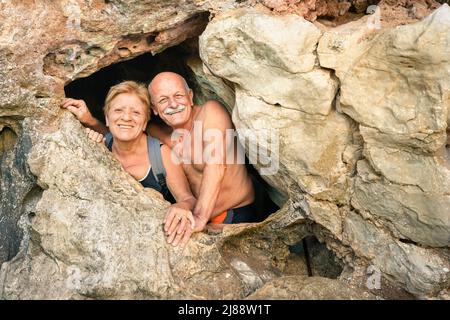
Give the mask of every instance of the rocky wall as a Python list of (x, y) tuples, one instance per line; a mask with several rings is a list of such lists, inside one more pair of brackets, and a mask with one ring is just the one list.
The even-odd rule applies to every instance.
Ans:
[[(449, 154), (446, 131), (449, 123), (450, 9), (430, 1), (421, 6), (411, 2), (394, 5), (382, 0), (380, 17), (363, 14), (370, 1), (352, 1), (332, 25), (312, 12), (320, 9), (307, 0), (309, 13), (271, 9), (268, 1), (134, 1), (64, 0), (56, 1), (0, 1), (0, 192), (0, 299), (171, 298), (243, 298), (247, 296), (261, 298), (308, 297), (306, 290), (315, 285), (310, 298), (360, 298), (366, 290), (367, 268), (375, 269), (386, 283), (419, 297), (446, 297), (450, 283), (450, 237)], [(114, 63), (148, 52), (155, 54), (200, 34), (200, 60), (191, 58), (188, 62), (205, 97), (211, 91), (227, 105), (238, 128), (260, 133), (270, 128), (280, 140), (276, 150), (265, 143), (269, 152), (278, 150), (279, 170), (264, 178), (289, 198), (280, 211), (261, 224), (232, 226), (195, 235), (184, 250), (166, 246), (160, 222), (168, 205), (155, 192), (145, 190), (119, 167), (104, 147), (89, 142), (74, 117), (58, 107), (64, 96), (64, 85)], [(328, 245), (346, 268), (339, 280), (283, 276), (288, 264), (289, 246), (312, 234)], [(266, 142), (257, 135), (240, 136), (247, 147)], [(371, 291), (382, 297), (383, 287)]]
[[(450, 8), (445, 4), (420, 22), (392, 27), (392, 23), (375, 25), (372, 15), (334, 28), (328, 28), (319, 23), (313, 24), (294, 15), (277, 16), (259, 11), (243, 9), (223, 14), (210, 22), (200, 39), (200, 54), (208, 70), (217, 76), (235, 82), (236, 96), (233, 119), (237, 127), (255, 132), (276, 128), (280, 135), (279, 158), (281, 170), (275, 175), (266, 178), (294, 199), (306, 197), (308, 205), (307, 216), (328, 230), (333, 238), (338, 239), (343, 247), (349, 246), (357, 256), (364, 259), (416, 295), (436, 294), (449, 286), (450, 204), (449, 190), (450, 172), (449, 150), (446, 146), (449, 105), (449, 71)], [(261, 135), (242, 137), (247, 143), (260, 144)], [(271, 144), (265, 141), (270, 153)]]

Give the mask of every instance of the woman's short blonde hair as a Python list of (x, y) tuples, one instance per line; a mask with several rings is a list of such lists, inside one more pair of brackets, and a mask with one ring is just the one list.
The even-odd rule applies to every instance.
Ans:
[(136, 94), (137, 97), (143, 102), (146, 107), (146, 111), (145, 113), (146, 117), (146, 121), (150, 120), (151, 115), (150, 108), (150, 98), (149, 93), (145, 85), (138, 83), (134, 81), (125, 81), (111, 87), (106, 97), (104, 106), (103, 110), (105, 115), (106, 116), (110, 108), (112, 100), (120, 94), (127, 93)]

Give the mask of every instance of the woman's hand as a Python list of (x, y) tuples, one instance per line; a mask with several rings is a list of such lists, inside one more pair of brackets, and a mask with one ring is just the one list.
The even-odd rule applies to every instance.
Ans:
[(85, 126), (90, 126), (94, 125), (95, 121), (95, 119), (90, 112), (86, 104), (83, 100), (78, 100), (70, 98), (68, 98), (63, 101), (61, 107), (68, 110), (75, 115), (80, 122)]
[(99, 143), (103, 143), (105, 142), (105, 138), (102, 134), (95, 131), (91, 129), (87, 128), (85, 128), (86, 134), (87, 134), (89, 139), (95, 142)]
[(195, 226), (195, 221), (192, 212), (182, 203), (177, 203), (170, 206), (164, 220), (164, 230), (167, 236), (167, 242), (175, 247), (179, 244), (183, 247), (186, 245), (190, 237), (194, 230)]

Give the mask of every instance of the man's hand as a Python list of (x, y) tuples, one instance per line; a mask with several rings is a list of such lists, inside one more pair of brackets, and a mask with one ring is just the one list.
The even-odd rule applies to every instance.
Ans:
[(61, 107), (66, 109), (68, 110), (75, 115), (80, 122), (85, 126), (92, 126), (96, 122), (95, 119), (90, 112), (86, 104), (83, 100), (79, 100), (68, 98), (69, 99), (65, 99)]
[(195, 221), (191, 211), (187, 207), (187, 206), (181, 203), (176, 203), (171, 205), (168, 211), (164, 220), (164, 230), (167, 236), (167, 242), (176, 247), (179, 243), (183, 247), (186, 245), (190, 237), (194, 230), (195, 226)]
[(89, 139), (95, 142), (100, 143), (104, 143), (105, 141), (105, 139), (103, 135), (102, 134), (95, 131), (91, 129), (87, 128), (85, 128), (86, 134), (87, 134)]

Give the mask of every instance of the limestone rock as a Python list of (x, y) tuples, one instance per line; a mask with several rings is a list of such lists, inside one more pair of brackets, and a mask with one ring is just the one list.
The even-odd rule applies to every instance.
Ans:
[(196, 234), (185, 249), (172, 247), (166, 243), (162, 227), (162, 221), (168, 205), (157, 192), (144, 188), (120, 167), (103, 145), (95, 144), (87, 139), (80, 124), (67, 112), (60, 120), (59, 130), (40, 136), (41, 140), (33, 145), (29, 158), (30, 167), (43, 191), (31, 215), (22, 215), (24, 234), (19, 254), (10, 261), (3, 263), (0, 272), (0, 299), (171, 299), (175, 298), (218, 299), (236, 299), (252, 293), (266, 282), (278, 276), (288, 249), (284, 239), (288, 234), (295, 242), (307, 232), (303, 216), (295, 213), (292, 206), (287, 205), (272, 219), (251, 228), (231, 226), (218, 235)]
[[(285, 17), (273, 17), (266, 13), (241, 11), (218, 17), (210, 23), (201, 38), (200, 47), (203, 60), (213, 73), (237, 84), (233, 120), (239, 129), (251, 129), (252, 134), (241, 133), (241, 140), (249, 151), (252, 145), (264, 145), (264, 152), (279, 151), (280, 168), (277, 174), (264, 177), (295, 199), (300, 194), (306, 193), (304, 215), (329, 231), (327, 241), (347, 259), (346, 249), (335, 246), (329, 235), (354, 249), (357, 256), (368, 260), (381, 269), (385, 276), (417, 295), (436, 294), (448, 285), (447, 266), (444, 253), (405, 244), (398, 240), (433, 246), (448, 246), (449, 217), (447, 193), (448, 185), (448, 160), (439, 153), (443, 146), (447, 124), (448, 97), (446, 79), (448, 70), (445, 45), (431, 34), (439, 34), (442, 39), (447, 37), (446, 21), (441, 27), (437, 21), (444, 21), (449, 9), (445, 5), (424, 21), (416, 24), (396, 27), (385, 25), (379, 30), (368, 17), (328, 31), (318, 38), (319, 43), (317, 51), (321, 67), (334, 69), (341, 83), (340, 93), (336, 99), (337, 112), (333, 110), (313, 113), (303, 107), (304, 98), (310, 99), (309, 93), (298, 90), (295, 97), (301, 107), (292, 109), (290, 84), (268, 90), (266, 74), (277, 84), (296, 81), (288, 77), (278, 82), (279, 67), (284, 72), (286, 63), (271, 59), (269, 63), (259, 63), (275, 56), (268, 43), (276, 43), (266, 36), (269, 32), (259, 27), (259, 33), (243, 36), (240, 27), (250, 25), (246, 30), (251, 30), (255, 16), (268, 20), (290, 20)], [(355, 233), (340, 222), (354, 218), (349, 207), (336, 208), (333, 204), (347, 205), (349, 200), (360, 214), (374, 223), (369, 229), (373, 236), (368, 236), (364, 230), (368, 227), (361, 222), (356, 229), (361, 233), (357, 241), (347, 241)], [(257, 134), (263, 132), (268, 128), (278, 131), (281, 142), (278, 149)], [(437, 48), (436, 56), (420, 44), (425, 38)], [(385, 252), (399, 257), (397, 262), (385, 262)], [(359, 248), (383, 247), (369, 255)], [(431, 69), (425, 69), (421, 58), (428, 59)], [(406, 247), (410, 250), (406, 258), (398, 253)], [(255, 49), (254, 38), (266, 44)], [(402, 265), (412, 264), (408, 271), (402, 267), (396, 268), (395, 264)], [(415, 115), (410, 119), (403, 119), (408, 113), (407, 108)], [(358, 125), (339, 113), (347, 113)], [(262, 155), (262, 162), (268, 163), (269, 156)], [(356, 162), (364, 157), (370, 162), (360, 161), (356, 171)], [(412, 272), (418, 281), (408, 280)], [(367, 162), (370, 174), (362, 169)], [(296, 73), (307, 80), (306, 73)], [(253, 81), (247, 78), (248, 73), (253, 75)], [(385, 229), (390, 229), (392, 236), (385, 233)], [(369, 101), (377, 101), (376, 108)], [(408, 58), (413, 68), (405, 63)], [(328, 99), (328, 105), (332, 106), (332, 99)]]
[[(447, 123), (446, 117), (449, 105), (449, 87), (447, 79), (450, 75), (448, 52), (448, 41), (450, 34), (450, 7), (443, 5), (431, 15), (419, 23), (396, 27), (382, 32), (372, 40), (364, 37), (364, 29), (357, 34), (347, 36), (348, 29), (328, 37), (336, 38), (332, 41), (325, 37), (326, 44), (319, 46), (319, 57), (321, 57), (321, 65), (328, 68), (335, 68), (341, 83), (341, 93), (340, 106), (342, 111), (349, 115), (363, 126), (378, 130), (380, 134), (388, 134), (395, 143), (404, 146), (423, 149), (423, 151), (434, 152), (441, 148), (445, 142)], [(346, 57), (343, 64), (339, 64), (327, 58), (333, 50)], [(367, 87), (366, 83), (376, 83), (376, 86)], [(341, 48), (335, 48), (341, 44)]]
[(278, 13), (294, 13), (299, 15), (310, 21), (314, 21), (318, 18), (322, 17), (333, 18), (337, 18), (346, 14), (347, 14), (352, 5), (361, 13), (370, 4), (378, 2), (379, 1), (367, 0), (351, 0), (347, 1), (331, 0), (326, 1), (322, 0), (295, 1), (283, 0), (259, 0), (264, 6)]
[[(449, 281), (449, 149), (445, 147), (449, 122), (449, 77), (450, 9), (446, 4), (420, 22), (416, 22), (437, 6), (434, 1), (380, 1), (381, 20), (375, 14), (338, 27), (310, 22), (325, 14), (352, 20), (360, 16), (347, 13), (349, 2), (360, 12), (373, 1), (310, 1), (304, 2), (260, 1), (275, 11), (249, 9), (256, 1), (147, 1), (123, 0), (99, 1), (63, 0), (7, 3), (0, 0), (0, 285), (0, 299), (98, 299), (157, 298), (239, 299), (247, 297), (332, 298), (370, 297), (353, 289), (361, 272), (363, 280), (371, 269), (379, 272), (383, 279), (421, 298), (448, 297)], [(219, 232), (210, 229), (193, 237), (184, 251), (166, 245), (160, 222), (167, 205), (156, 192), (146, 191), (113, 160), (105, 148), (89, 142), (73, 117), (58, 108), (64, 94), (64, 85), (107, 66), (146, 53), (155, 54), (188, 38), (196, 38), (206, 26), (199, 47), (203, 65), (195, 57), (185, 66), (194, 72), (193, 78), (207, 99), (211, 90), (229, 107), (247, 153), (258, 143), (262, 148), (256, 165), (260, 171), (275, 169), (264, 178), (289, 197), (280, 210), (263, 223), (225, 227)], [(338, 280), (293, 278), (282, 277), (289, 268), (290, 246), (313, 234), (338, 256), (345, 268), (341, 279), (350, 282), (350, 288)], [(277, 133), (274, 139), (264, 133)]]
[[(352, 144), (351, 125), (347, 118), (333, 111), (327, 116), (311, 116), (295, 110), (268, 104), (255, 97), (245, 95), (241, 90), (236, 89), (236, 105), (233, 111), (233, 120), (238, 128), (242, 129), (242, 142), (262, 146), (266, 145), (270, 148), (267, 152), (268, 157), (273, 156), (279, 151), (279, 158), (267, 159), (263, 157), (266, 152), (259, 153), (261, 163), (279, 160), (280, 168), (275, 176), (265, 176), (288, 194), (294, 195), (295, 189), (289, 190), (292, 183), (299, 184), (301, 189), (319, 199), (344, 203), (348, 200), (345, 193), (348, 182), (346, 176), (348, 169), (342, 159), (346, 146)], [(271, 128), (280, 138), (278, 150), (276, 145), (272, 145), (263, 139), (269, 138), (266, 129)]]
[(263, 286), (263, 287), (247, 298), (251, 300), (277, 299), (282, 300), (290, 299), (307, 300), (365, 300), (376, 299), (373, 295), (362, 289), (356, 288), (352, 288), (343, 282), (331, 279), (319, 277), (283, 277), (272, 281)]
[(365, 257), (371, 261), (375, 267), (382, 271), (387, 276), (393, 278), (407, 288), (408, 291), (424, 298), (428, 295), (436, 294), (450, 285), (450, 260), (448, 254), (443, 251), (440, 252), (432, 249), (426, 249), (411, 244), (403, 243), (394, 239), (385, 231), (354, 213), (349, 213), (344, 220), (344, 232), (345, 236), (344, 243), (348, 243), (359, 256)]
[(302, 111), (309, 114), (327, 115), (331, 109), (331, 105), (337, 89), (337, 83), (332, 77), (330, 72), (316, 67), (316, 57), (314, 52), (322, 32), (312, 24), (294, 15), (279, 17), (263, 14), (253, 10), (238, 10), (226, 16), (217, 18), (211, 22), (200, 38), (200, 55), (203, 61), (214, 74), (227, 79), (235, 83), (244, 90), (270, 104), (279, 104), (287, 108)]
[[(84, 297), (121, 298), (130, 298), (140, 293), (155, 298), (167, 298), (172, 277), (169, 272), (168, 251), (161, 246), (164, 242), (160, 223), (163, 213), (164, 203), (156, 197), (151, 198), (136, 190), (136, 181), (120, 169), (117, 162), (113, 163), (105, 151), (101, 154), (89, 153), (90, 143), (82, 134), (74, 135), (77, 131), (81, 133), (80, 125), (72, 119), (63, 123), (62, 130), (49, 135), (34, 146), (29, 162), (32, 170), (39, 178), (38, 183), (45, 190), (36, 208), (35, 217), (31, 217), (29, 239), (18, 256), (12, 261), (2, 265), (2, 297), (17, 299), (37, 298), (64, 299)], [(160, 281), (153, 283), (144, 280), (150, 275), (158, 277)], [(25, 269), (31, 270), (24, 277), (17, 276)], [(123, 202), (118, 202), (113, 193), (120, 194)]]
[(213, 75), (206, 67), (200, 59), (195, 57), (188, 58), (187, 64), (194, 74), (195, 76), (197, 87), (195, 93), (194, 98), (199, 99), (199, 104), (202, 104), (211, 99), (221, 102), (231, 114), (235, 101), (235, 94), (233, 86), (227, 83), (222, 79)]
[[(367, 210), (377, 218), (382, 218), (397, 237), (409, 239), (430, 246), (445, 247), (450, 245), (450, 217), (449, 213), (450, 203), (450, 198), (446, 193), (446, 189), (442, 189), (449, 181), (447, 168), (435, 166), (434, 159), (423, 159), (410, 154), (397, 151), (381, 150), (372, 149), (373, 153), (380, 157), (376, 160), (383, 173), (383, 177), (378, 176), (366, 162), (358, 162), (358, 177), (355, 184), (355, 193), (351, 203), (361, 211)], [(388, 163), (397, 163), (398, 167), (392, 168)], [(426, 160), (431, 161), (431, 165), (427, 166)], [(382, 163), (383, 159), (388, 161)]]
[[(360, 131), (365, 143), (364, 153), (374, 170), (361, 165), (355, 187), (355, 196), (351, 202), (361, 211), (368, 211), (375, 216), (386, 220), (386, 225), (400, 238), (406, 238), (431, 246), (448, 246), (450, 241), (449, 198), (447, 194), (450, 163), (442, 151), (446, 136), (450, 91), (446, 80), (449, 76), (450, 65), (447, 55), (447, 42), (439, 40), (448, 38), (450, 34), (449, 24), (450, 8), (446, 4), (419, 23), (389, 29), (375, 30), (370, 28), (365, 20), (342, 26), (325, 34), (320, 42), (318, 50), (321, 66), (334, 69), (341, 82), (340, 109), (360, 123)], [(369, 88), (364, 85), (368, 81), (379, 85)], [(374, 172), (368, 175), (367, 170)]]

